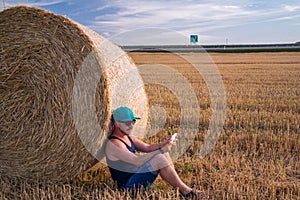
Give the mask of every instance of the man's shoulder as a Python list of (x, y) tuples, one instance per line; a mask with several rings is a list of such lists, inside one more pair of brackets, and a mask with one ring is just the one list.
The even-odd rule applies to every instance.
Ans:
[(141, 141), (142, 140), (137, 137), (133, 135), (129, 135), (129, 136), (132, 140), (133, 142), (137, 141)]
[(111, 147), (111, 146), (114, 147), (125, 148), (126, 150), (126, 146), (120, 139), (116, 138), (113, 138), (109, 139), (109, 140), (107, 144), (108, 145)]

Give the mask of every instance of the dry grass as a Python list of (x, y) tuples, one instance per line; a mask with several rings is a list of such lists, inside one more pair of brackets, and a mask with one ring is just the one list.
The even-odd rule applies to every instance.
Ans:
[[(186, 62), (176, 55), (163, 53), (129, 53), (138, 65), (149, 63), (163, 63), (176, 69), (185, 76), (191, 82), (199, 101), (199, 105), (201, 109), (201, 115), (199, 133), (196, 137), (194, 142), (185, 154), (175, 162), (175, 167), (184, 181), (188, 183), (192, 182), (196, 183), (198, 189), (202, 190), (217, 199), (299, 199), (300, 193), (300, 103), (299, 99), (300, 93), (300, 58), (299, 53), (264, 53), (242, 54), (224, 54), (210, 53), (212, 58), (218, 66), (226, 88), (227, 98), (227, 116), (223, 131), (214, 149), (203, 159), (199, 159), (197, 154), (205, 136), (209, 123), (209, 118), (211, 113), (209, 96), (206, 85), (200, 76)], [(1, 186), (0, 199), (13, 199), (17, 198), (28, 199), (54, 199), (131, 199), (130, 194), (117, 191), (110, 178), (106, 167), (102, 167), (98, 170), (86, 173), (75, 182), (66, 184), (52, 184), (48, 185), (33, 183), (26, 181), (1, 177)], [(154, 85), (147, 85), (146, 90), (151, 105), (157, 103), (164, 106), (169, 115), (165, 127), (169, 127), (174, 131), (179, 127), (178, 112), (178, 103), (170, 91), (160, 86)], [(150, 191), (137, 193), (136, 199), (175, 199), (178, 193), (160, 179), (158, 179)], [(161, 140), (169, 134), (166, 128), (156, 136), (146, 139), (152, 143)]]
[[(85, 160), (87, 165), (93, 160), (81, 143), (72, 121), (71, 108), (72, 89), (75, 76), (83, 60), (92, 49), (90, 42), (74, 24), (60, 16), (54, 15), (45, 11), (27, 7), (16, 7), (2, 11), (0, 19), (1, 67), (0, 79), (1, 103), (0, 109), (1, 127), (1, 160), (0, 174), (7, 174), (13, 176), (22, 176), (30, 178), (38, 176), (45, 179), (52, 178), (62, 178), (78, 173), (78, 168), (88, 167), (80, 164), (81, 159)], [(69, 141), (63, 145), (62, 141)], [(71, 158), (72, 162), (65, 162)], [(76, 152), (76, 157), (71, 155)], [(73, 44), (75, 39), (77, 43)]]
[[(225, 85), (227, 96), (227, 116), (222, 134), (214, 150), (203, 160), (198, 159), (197, 154), (204, 138), (209, 121), (210, 113), (210, 103), (207, 88), (200, 76), (186, 62), (176, 55), (160, 54), (131, 53), (131, 55), (138, 64), (157, 63), (164, 63), (180, 71), (191, 83), (197, 95), (201, 111), (200, 128), (199, 133), (190, 149), (183, 158), (177, 161), (178, 169), (187, 182), (195, 181), (203, 189), (208, 193), (213, 194), (216, 198), (243, 199), (297, 199), (300, 192), (300, 153), (299, 149), (300, 141), (300, 103), (299, 99), (300, 71), (300, 60), (299, 53), (263, 53), (241, 54), (220, 54), (214, 53), (210, 55), (219, 68)], [(170, 92), (159, 86), (146, 86), (150, 102), (162, 104), (170, 113), (178, 113), (178, 104)], [(178, 127), (178, 115), (171, 115), (165, 127)]]
[[(110, 111), (119, 105), (113, 99), (114, 88), (121, 86), (120, 82), (127, 73), (136, 67), (129, 57), (119, 48), (91, 30), (66, 18), (38, 8), (22, 6), (18, 6), (1, 11), (0, 16), (0, 119), (1, 124), (0, 129), (0, 174), (13, 177), (21, 177), (29, 179), (37, 179), (45, 181), (65, 181), (83, 172), (94, 164), (95, 156), (101, 145), (101, 141), (105, 136), (100, 129), (105, 131), (110, 120)], [(127, 104), (135, 110), (142, 112), (140, 108), (144, 108), (142, 115), (147, 114), (145, 90), (142, 88), (135, 93), (136, 100)], [(127, 99), (125, 95), (118, 98), (119, 103), (123, 103)]]

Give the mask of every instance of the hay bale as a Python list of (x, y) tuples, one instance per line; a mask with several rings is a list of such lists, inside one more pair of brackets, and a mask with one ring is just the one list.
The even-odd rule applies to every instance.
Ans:
[[(141, 80), (134, 64), (126, 54), (119, 48), (88, 28), (66, 18), (41, 9), (23, 6), (19, 6), (4, 10), (0, 14), (0, 58), (1, 62), (0, 77), (0, 119), (1, 123), (0, 130), (0, 174), (44, 181), (61, 181), (72, 178), (92, 166), (94, 162), (96, 154), (101, 147), (109, 123), (111, 110), (122, 104), (132, 107), (135, 112), (145, 119), (140, 124), (141, 131), (145, 125), (148, 112), (145, 92), (142, 86), (135, 90), (130, 84), (141, 85)], [(137, 98), (129, 98), (125, 95), (118, 96), (120, 85), (128, 85), (125, 92), (130, 93), (134, 90), (133, 95)], [(134, 77), (128, 84), (124, 81), (129, 77)]]

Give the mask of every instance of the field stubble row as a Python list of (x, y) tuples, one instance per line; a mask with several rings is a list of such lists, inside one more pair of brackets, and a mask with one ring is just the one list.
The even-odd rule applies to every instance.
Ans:
[[(211, 58), (218, 68), (226, 90), (226, 117), (224, 127), (220, 137), (213, 151), (205, 159), (199, 159), (198, 152), (206, 135), (211, 115), (210, 98), (207, 86), (198, 71), (185, 60), (185, 56), (193, 57), (198, 54), (191, 55), (163, 54), (132, 53), (131, 55), (138, 65), (162, 63), (175, 69), (188, 79), (198, 99), (200, 110), (200, 124), (199, 133), (195, 138), (194, 142), (183, 157), (175, 162), (177, 167), (187, 182), (195, 182), (205, 191), (213, 195), (217, 199), (223, 198), (228, 199), (297, 199), (300, 194), (300, 89), (300, 58), (299, 53), (260, 53), (238, 54), (226, 54), (210, 53)], [(168, 113), (172, 113), (167, 120), (166, 127), (171, 126), (175, 132), (179, 124), (180, 106), (172, 92), (159, 85), (148, 85), (146, 89), (150, 104), (162, 104)], [(165, 74), (166, 79), (172, 80), (172, 74)]]

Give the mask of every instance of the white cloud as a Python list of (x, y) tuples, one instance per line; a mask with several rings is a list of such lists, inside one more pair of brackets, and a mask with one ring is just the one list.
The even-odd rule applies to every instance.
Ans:
[(127, 45), (147, 45), (151, 44), (154, 45), (171, 44), (175, 44), (174, 41), (178, 43), (184, 44), (188, 43), (189, 39), (189, 38), (182, 34), (173, 30), (156, 27), (151, 27), (153, 28), (145, 28), (135, 29), (123, 32), (119, 34), (117, 34), (107, 39), (110, 39), (118, 44)]
[(44, 6), (48, 6), (53, 5), (64, 2), (66, 1), (62, 0), (45, 0), (37, 1), (33, 2), (24, 0), (23, 1), (17, 0), (11, 0), (9, 1), (3, 1), (3, 2), (2, 6), (3, 5), (6, 7), (10, 7), (18, 5), (27, 5), (39, 7)]
[[(68, 0), (29, 0), (29, 5), (40, 7), (47, 9), (47, 6), (59, 4), (59, 5), (50, 7), (54, 13), (58, 7), (60, 12), (74, 17), (74, 19), (107, 37), (132, 30), (153, 27), (177, 31), (186, 36), (193, 34), (199, 34), (204, 40), (211, 41), (218, 38), (222, 40), (223, 32), (235, 31), (239, 28), (240, 32), (243, 28), (251, 26), (255, 29), (255, 27), (262, 26), (273, 21), (283, 21), (291, 25), (296, 23), (299, 16), (300, 5), (292, 5), (290, 0), (284, 5), (277, 1), (255, 0), (242, 0), (238, 1), (228, 0), (223, 1), (207, 0), (188, 0), (184, 1), (180, 0), (129, 0), (113, 0), (90, 1)], [(6, 5), (6, 7), (15, 5), (26, 4), (27, 0), (6, 0), (11, 3)], [(292, 34), (296, 35), (296, 32)]]
[(290, 16), (286, 16), (275, 18), (268, 21), (279, 21), (292, 20), (298, 18), (300, 18), (300, 15), (288, 15)]
[[(97, 17), (93, 27), (100, 26), (105, 29), (114, 27), (115, 30), (119, 29), (126, 30), (144, 27), (160, 27), (183, 31), (186, 32), (194, 30), (196, 26), (199, 31), (215, 29), (219, 27), (224, 27), (233, 26), (240, 23), (244, 20), (248, 20), (250, 15), (256, 15), (258, 11), (250, 11), (236, 5), (225, 5), (213, 3), (209, 3), (201, 4), (192, 2), (188, 3), (185, 1), (172, 1), (171, 4), (164, 1), (140, 1), (135, 0), (131, 1), (117, 1), (110, 4), (111, 7), (115, 7), (117, 11), (113, 13), (101, 15)], [(104, 8), (101, 6), (100, 10)]]
[(292, 12), (297, 10), (300, 9), (300, 6), (286, 5), (282, 7), (284, 8), (283, 9), (287, 11)]

